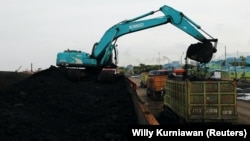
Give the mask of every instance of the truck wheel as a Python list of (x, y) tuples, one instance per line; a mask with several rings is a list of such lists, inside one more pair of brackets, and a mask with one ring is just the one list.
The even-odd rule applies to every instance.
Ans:
[(155, 101), (160, 101), (161, 99), (161, 98), (160, 95), (161, 97), (160, 93), (155, 93)]
[(154, 90), (153, 93), (153, 100), (156, 100), (154, 101), (158, 100), (158, 95)]
[(185, 119), (181, 117), (179, 117), (178, 120), (178, 124), (182, 124), (180, 125), (186, 124)]
[(151, 93), (150, 89), (147, 89), (147, 95), (148, 97), (152, 94)]
[(144, 88), (144, 86), (142, 82), (140, 82), (140, 87), (143, 88)]

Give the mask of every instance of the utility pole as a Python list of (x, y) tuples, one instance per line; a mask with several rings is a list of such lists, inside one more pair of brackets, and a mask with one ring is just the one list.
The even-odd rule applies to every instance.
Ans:
[(31, 62), (31, 72), (33, 72), (33, 64)]
[(159, 69), (161, 69), (160, 56), (160, 51), (159, 54)]
[(182, 58), (184, 54), (184, 52), (182, 52), (181, 57), (180, 63), (182, 67)]

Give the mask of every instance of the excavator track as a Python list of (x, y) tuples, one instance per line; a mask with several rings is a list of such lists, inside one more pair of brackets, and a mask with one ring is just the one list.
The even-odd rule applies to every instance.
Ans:
[[(110, 83), (114, 82), (119, 78), (119, 74), (114, 70), (116, 69), (88, 69), (74, 68), (70, 67), (66, 68), (67, 67), (59, 67), (60, 70), (65, 73), (66, 76), (69, 80), (74, 81), (80, 81), (86, 79), (88, 79), (91, 75), (91, 78), (95, 79), (96, 81)], [(95, 78), (92, 77), (95, 76)]]

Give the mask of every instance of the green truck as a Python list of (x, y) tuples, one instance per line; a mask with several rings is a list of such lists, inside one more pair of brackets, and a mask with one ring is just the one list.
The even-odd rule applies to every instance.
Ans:
[(141, 72), (140, 77), (140, 87), (143, 88), (147, 88), (147, 84), (148, 72)]
[(167, 79), (166, 83), (164, 99), (164, 110), (167, 112), (172, 111), (182, 122), (189, 123), (198, 123), (196, 122), (205, 123), (203, 122), (212, 123), (218, 122), (225, 123), (234, 123), (238, 120), (237, 107), (236, 82), (232, 80), (223, 80), (219, 79), (203, 80), (192, 81), (188, 80), (181, 80)]

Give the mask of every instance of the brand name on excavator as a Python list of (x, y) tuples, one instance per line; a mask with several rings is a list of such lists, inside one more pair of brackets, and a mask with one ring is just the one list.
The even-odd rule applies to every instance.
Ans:
[(139, 23), (137, 24), (131, 25), (130, 24), (129, 29), (132, 29), (142, 27), (144, 26), (144, 23)]

